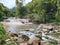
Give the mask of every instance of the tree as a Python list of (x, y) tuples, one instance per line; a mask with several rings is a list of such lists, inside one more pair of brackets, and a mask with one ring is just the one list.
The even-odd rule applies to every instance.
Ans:
[[(50, 22), (55, 19), (55, 15), (57, 10), (56, 2), (58, 1), (55, 0), (32, 0), (32, 2), (28, 3), (26, 6), (28, 14), (32, 14), (33, 13), (34, 14), (33, 18), (34, 16), (36, 20), (36, 16), (38, 20), (45, 23), (48, 22)], [(36, 15), (35, 16), (35, 14), (36, 14)], [(38, 16), (37, 17), (37, 15), (38, 15)]]
[(55, 5), (57, 5), (57, 9), (56, 16), (55, 15), (56, 19), (57, 24), (60, 24), (60, 0), (57, 0), (57, 4)]
[(15, 17), (16, 15), (16, 7), (11, 8), (13, 9), (9, 9), (8, 17)]
[(25, 14), (26, 9), (23, 5), (24, 0), (16, 0), (16, 16), (21, 17), (22, 18)]
[(0, 5), (0, 21), (7, 17), (8, 13), (8, 8), (6, 8), (1, 2)]

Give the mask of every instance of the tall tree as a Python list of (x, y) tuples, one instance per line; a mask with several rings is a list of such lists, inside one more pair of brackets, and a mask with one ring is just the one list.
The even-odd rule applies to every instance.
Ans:
[(57, 7), (56, 18), (57, 25), (58, 24), (60, 24), (60, 0), (57, 0), (57, 5), (56, 3)]
[(6, 18), (8, 15), (8, 8), (6, 8), (1, 2), (0, 5), (0, 21), (4, 19), (2, 18)]
[(23, 15), (24, 17), (25, 9), (23, 5), (24, 0), (16, 0), (16, 16), (22, 17)]

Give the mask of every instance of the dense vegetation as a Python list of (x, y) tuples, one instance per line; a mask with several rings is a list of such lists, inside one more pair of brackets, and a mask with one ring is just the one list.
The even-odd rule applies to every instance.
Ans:
[(7, 16), (8, 10), (5, 6), (4, 7), (2, 3), (0, 3), (0, 20), (1, 20)]
[[(3, 24), (0, 23), (0, 45), (17, 45), (15, 43), (11, 38), (11, 36), (7, 34), (5, 29), (3, 25)], [(7, 40), (10, 41), (8, 40), (9, 38), (11, 43), (7, 42)]]
[(1, 21), (6, 18), (12, 16), (16, 15), (15, 14), (15, 8), (9, 9), (6, 7), (1, 3), (0, 4), (0, 21)]
[(37, 21), (43, 23), (53, 22), (57, 22), (57, 24), (60, 24), (60, 18), (59, 20), (60, 16), (60, 2), (59, 4), (60, 1), (58, 0), (33, 0), (26, 5), (24, 7), (23, 4), (24, 0), (19, 0), (22, 2), (20, 2), (17, 0), (16, 1), (16, 7), (15, 7), (11, 9), (9, 9), (6, 7), (1, 3), (0, 4), (0, 20), (2, 20), (3, 19), (11, 16), (12, 17), (13, 16), (22, 18), (26, 17), (27, 19), (27, 17), (33, 20), (33, 21)]
[(0, 22), (0, 45), (2, 45), (6, 44), (5, 39), (6, 41), (6, 32), (2, 24)]
[(33, 20), (38, 21), (42, 23), (55, 22), (57, 22), (57, 24), (60, 24), (60, 18), (59, 20), (60, 17), (60, 13), (59, 15), (60, 10), (59, 12), (60, 8), (59, 0), (33, 0), (27, 4), (28, 5), (23, 6), (23, 2), (24, 0), (20, 2), (17, 1), (19, 0), (16, 0), (17, 7), (16, 8), (17, 11), (16, 12), (17, 14), (15, 15), (22, 17), (27, 17), (32, 19)]

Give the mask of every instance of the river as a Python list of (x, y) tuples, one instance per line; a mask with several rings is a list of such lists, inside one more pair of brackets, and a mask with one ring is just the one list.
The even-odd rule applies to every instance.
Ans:
[[(25, 30), (34, 29), (36, 32), (38, 25), (34, 24), (30, 23), (32, 24), (26, 24), (28, 23), (24, 24), (19, 21), (14, 20), (16, 19), (11, 19), (10, 22), (2, 22), (7, 31), (8, 32), (17, 33), (21, 33), (27, 35), (28, 35), (29, 38), (34, 38), (35, 36), (35, 34), (34, 33), (25, 31)], [(48, 37), (54, 39), (58, 40), (58, 38), (54, 37), (51, 35), (47, 35)], [(47, 36), (43, 33), (42, 31), (42, 36)], [(45, 38), (41, 37), (45, 40), (47, 39)], [(23, 32), (23, 30), (24, 30), (24, 31)]]
[(9, 19), (9, 22), (3, 21), (5, 22), (0, 22), (3, 23), (4, 26), (6, 30), (6, 32), (19, 33), (24, 34), (22, 35), (26, 35), (30, 38), (34, 38), (35, 36), (35, 34), (29, 31), (29, 32), (25, 30), (34, 29), (38, 26), (31, 23), (32, 22), (28, 23), (23, 23), (20, 21), (18, 20), (20, 19), (16, 19), (16, 21), (14, 17), (14, 19)]

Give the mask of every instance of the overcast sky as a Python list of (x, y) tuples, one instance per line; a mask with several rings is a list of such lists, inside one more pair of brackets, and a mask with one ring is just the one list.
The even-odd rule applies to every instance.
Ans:
[[(17, 0), (0, 0), (0, 2), (4, 4), (6, 7), (11, 8), (16, 6), (16, 5), (15, 1)], [(26, 4), (32, 0), (26, 0), (24, 4)]]

